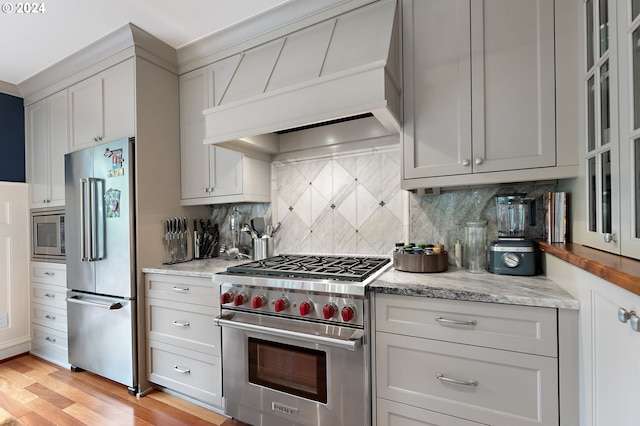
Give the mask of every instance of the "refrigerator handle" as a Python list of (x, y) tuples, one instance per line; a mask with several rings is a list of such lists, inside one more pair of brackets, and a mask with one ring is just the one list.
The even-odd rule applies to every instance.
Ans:
[(93, 306), (107, 309), (112, 310), (120, 309), (124, 306), (119, 302), (113, 302), (102, 303), (93, 301), (83, 300), (77, 296), (67, 297), (67, 302), (78, 304)]
[(89, 261), (89, 258), (87, 257), (86, 242), (86, 202), (86, 187), (89, 179), (84, 178), (80, 180), (80, 223), (81, 257), (81, 261)]

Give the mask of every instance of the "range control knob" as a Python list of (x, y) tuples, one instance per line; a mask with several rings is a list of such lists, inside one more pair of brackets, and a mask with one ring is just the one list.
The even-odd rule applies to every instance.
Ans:
[(314, 305), (313, 306), (313, 302), (306, 300), (308, 301), (303, 301), (299, 306), (299, 311), (301, 316), (305, 316), (309, 314), (313, 309)]
[(248, 302), (248, 296), (246, 293), (242, 292), (235, 296), (233, 300), (234, 304), (234, 306), (239, 306), (243, 305)]
[(274, 306), (275, 312), (281, 312), (288, 308), (289, 306), (289, 302), (287, 298), (285, 297), (281, 297), (274, 302)]
[(263, 295), (259, 295), (252, 298), (252, 306), (254, 309), (258, 309), (266, 305), (267, 303), (267, 298)]
[(222, 294), (220, 298), (221, 304), (225, 304), (229, 303), (233, 300), (235, 295), (235, 291), (234, 290), (230, 290)]
[(336, 314), (337, 310), (337, 306), (335, 304), (331, 303), (326, 303), (328, 304), (325, 304), (322, 310), (324, 319), (328, 320), (333, 318)]
[(354, 319), (356, 314), (356, 309), (354, 305), (350, 304), (341, 309), (341, 315), (344, 322), (348, 322)]

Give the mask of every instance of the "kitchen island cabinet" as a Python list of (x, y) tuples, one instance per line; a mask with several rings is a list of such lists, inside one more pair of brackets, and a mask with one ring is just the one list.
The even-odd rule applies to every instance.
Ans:
[(69, 144), (67, 101), (67, 91), (63, 90), (46, 98), (25, 107), (26, 133), (26, 167), (27, 181), (30, 185), (30, 208), (64, 206), (65, 193), (64, 178), (64, 155), (68, 152)]
[(417, 1), (405, 0), (403, 4), (404, 104), (405, 115), (402, 139), (402, 189), (414, 189), (576, 177), (578, 172), (577, 141), (577, 116), (576, 39), (575, 6), (568, 1), (487, 0), (470, 2), (442, 0)]
[(36, 262), (31, 262), (30, 266), (31, 334), (32, 338), (31, 347), (31, 353), (61, 366), (69, 367), (67, 351), (68, 346), (67, 341), (66, 270), (66, 265), (58, 263)]
[(219, 290), (210, 279), (204, 278), (155, 274), (145, 274), (147, 339), (148, 345), (148, 381), (198, 400), (218, 410), (223, 409), (222, 396), (221, 341), (220, 328), (214, 325), (214, 317), (220, 314), (219, 297)]
[(270, 162), (238, 152), (203, 143), (205, 136), (205, 118), (202, 112), (213, 105), (222, 95), (224, 80), (230, 78), (235, 65), (232, 58), (180, 75), (180, 138), (181, 160), (181, 197), (183, 205), (194, 205), (245, 202), (270, 202)]

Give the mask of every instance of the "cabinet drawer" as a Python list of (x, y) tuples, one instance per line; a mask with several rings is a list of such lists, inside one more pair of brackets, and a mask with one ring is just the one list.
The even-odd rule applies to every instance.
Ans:
[[(376, 330), (400, 334), (493, 348), (557, 357), (557, 309), (545, 308), (424, 298), (379, 294), (375, 294), (375, 302)], [(456, 322), (470, 323), (465, 325)]]
[(387, 400), (378, 397), (377, 402), (377, 426), (475, 426), (484, 425), (482, 424), (442, 414)]
[(64, 351), (66, 353), (68, 345), (67, 340), (67, 333), (56, 330), (48, 327), (44, 327), (36, 324), (32, 324), (32, 344), (36, 344), (40, 346), (54, 348), (60, 351)]
[[(489, 424), (528, 425), (550, 425), (558, 423), (558, 364), (555, 358), (506, 351), (378, 332), (376, 336), (376, 349), (377, 395), (383, 398), (406, 403), (418, 407)], [(475, 380), (475, 385), (454, 383), (446, 378), (467, 383)]]
[(149, 381), (218, 407), (222, 406), (222, 386), (220, 357), (191, 351), (151, 340), (149, 351)]
[(221, 339), (220, 328), (214, 325), (214, 318), (219, 312), (216, 308), (174, 302), (158, 299), (148, 299), (147, 321), (149, 329), (149, 339), (161, 341), (173, 345), (210, 354), (219, 356)]
[(55, 307), (66, 310), (66, 289), (61, 289), (60, 287), (43, 284), (33, 283), (31, 285), (31, 301), (49, 306)]
[(62, 264), (38, 262), (31, 262), (31, 281), (40, 283), (60, 286), (66, 288), (66, 265)]
[(145, 277), (146, 293), (147, 298), (153, 298), (215, 307), (219, 308), (219, 290), (218, 286), (214, 286), (212, 280), (204, 278), (184, 277), (180, 277), (157, 274), (147, 274)]
[(58, 307), (49, 306), (37, 303), (31, 303), (31, 321), (36, 324), (54, 329), (66, 333), (67, 331), (67, 320), (66, 309), (56, 308)]

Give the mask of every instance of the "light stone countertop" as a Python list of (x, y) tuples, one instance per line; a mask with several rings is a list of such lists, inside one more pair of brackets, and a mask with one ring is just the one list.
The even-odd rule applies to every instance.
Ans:
[[(543, 276), (526, 277), (518, 276), (497, 275), (489, 273), (473, 274), (463, 269), (450, 266), (448, 271), (437, 273), (415, 273), (398, 271), (391, 267), (370, 284), (369, 288), (372, 292), (399, 295), (468, 301), (557, 308), (579, 310), (579, 302), (554, 282)], [(251, 260), (230, 260), (223, 257), (193, 261), (177, 264), (142, 268), (143, 273), (149, 273), (206, 278), (211, 279), (215, 273), (223, 272), (229, 267), (247, 262)]]
[(228, 267), (252, 261), (247, 259), (239, 260), (236, 259), (232, 260), (225, 257), (215, 257), (217, 258), (192, 260), (188, 262), (172, 264), (164, 264), (159, 266), (142, 268), (142, 272), (149, 273), (205, 278), (211, 279), (215, 273), (224, 272)]
[(463, 269), (450, 266), (448, 271), (437, 273), (415, 273), (399, 271), (391, 267), (368, 286), (372, 292), (390, 294), (456, 300), (557, 308), (579, 310), (579, 301), (572, 296), (551, 280), (543, 276), (518, 276), (498, 275), (487, 272), (479, 274), (470, 273)]

